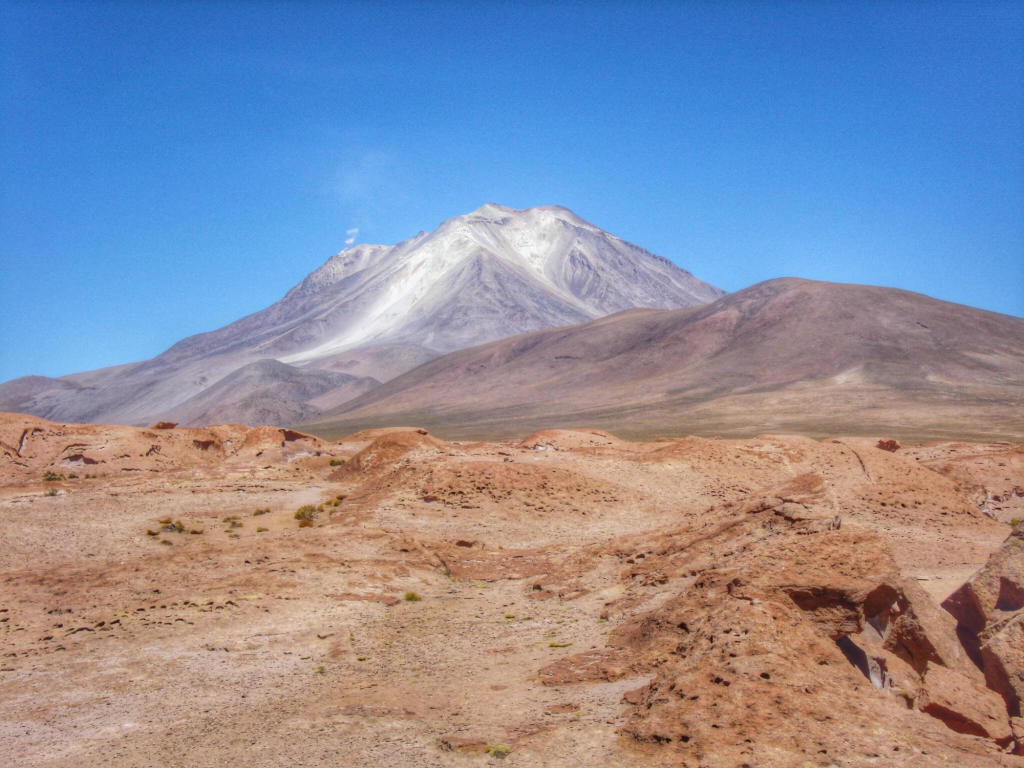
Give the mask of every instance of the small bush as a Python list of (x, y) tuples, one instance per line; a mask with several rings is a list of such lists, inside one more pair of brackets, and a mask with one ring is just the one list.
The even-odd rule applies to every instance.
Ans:
[(226, 516), (222, 518), (222, 522), (228, 523), (239, 520), (239, 517), (236, 515), (232, 515), (230, 516)]
[(1022, 520), (1021, 518), (1015, 518), (1011, 519), (1010, 524), (1011, 528), (1016, 528), (1021, 524)]
[(552, 640), (548, 645), (552, 648), (563, 648), (568, 647), (574, 644), (571, 642), (560, 642)]
[(63, 474), (59, 474), (48, 470), (43, 473), (43, 480), (48, 482), (64, 480), (65, 478)]
[(422, 600), (422, 598), (417, 592), (409, 591), (404, 594), (404, 600), (411, 602), (417, 602)]
[(334, 467), (344, 465), (345, 461), (342, 459), (331, 459), (330, 462), (330, 466)]
[(315, 517), (318, 510), (311, 505), (304, 505), (297, 510), (294, 514), (294, 519), (302, 521), (312, 521)]
[(256, 532), (258, 533), (267, 532), (269, 529), (265, 527), (257, 527)]
[(201, 535), (205, 532), (204, 531), (200, 529), (192, 529), (188, 532), (192, 535)]
[(496, 744), (494, 745), (487, 745), (486, 750), (487, 754), (499, 759), (503, 759), (509, 756), (511, 752), (511, 748), (509, 746), (501, 744)]
[(299, 520), (299, 528), (313, 527), (313, 523), (312, 520)]
[(173, 546), (173, 542), (169, 541), (171, 540), (164, 539), (159, 542), (163, 545), (169, 546)]
[(166, 525), (171, 524), (172, 520), (170, 517), (165, 517), (167, 518), (162, 518), (157, 521), (161, 525)]
[(73, 473), (68, 475), (68, 479), (78, 479), (78, 475)]
[(243, 523), (237, 520), (232, 520), (230, 523), (229, 528), (232, 529), (239, 528), (243, 527)]
[(343, 501), (347, 498), (347, 494), (340, 494), (335, 497), (337, 502), (341, 502)]
[(58, 491), (53, 487), (45, 489), (44, 496), (51, 497), (58, 495)]
[(159, 531), (154, 531), (150, 529), (146, 529), (146, 535), (149, 536), (154, 537), (159, 535)]
[(323, 675), (326, 671), (324, 666), (318, 666), (314, 669), (314, 673)]
[(262, 509), (256, 509), (253, 514), (253, 516), (259, 516), (272, 513), (270, 508), (264, 508)]
[(186, 528), (180, 520), (170, 522), (169, 520), (162, 526), (162, 531), (170, 533), (182, 533)]

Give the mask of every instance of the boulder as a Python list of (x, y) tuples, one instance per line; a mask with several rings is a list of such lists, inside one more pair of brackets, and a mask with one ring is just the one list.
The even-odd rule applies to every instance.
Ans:
[(982, 669), (987, 685), (1003, 698), (1008, 712), (1015, 717), (1021, 715), (1024, 698), (1024, 527), (1018, 526), (982, 568), (941, 605), (956, 618), (958, 635), (973, 661)]
[(1012, 741), (1012, 733), (1009, 719), (1002, 700), (997, 694), (964, 675), (936, 664), (929, 663), (917, 701), (920, 710), (940, 720), (956, 732), (990, 739), (1007, 744)]
[(1010, 535), (999, 550), (991, 555), (986, 565), (941, 604), (956, 619), (961, 633), (979, 637), (989, 625), (1002, 619), (1024, 607), (1024, 526), (1018, 526)]
[(1016, 717), (1021, 716), (1024, 699), (1024, 611), (1020, 611), (1010, 620), (994, 628), (998, 630), (985, 638), (981, 648), (981, 655), (985, 679), (988, 686), (1002, 697), (1010, 714)]

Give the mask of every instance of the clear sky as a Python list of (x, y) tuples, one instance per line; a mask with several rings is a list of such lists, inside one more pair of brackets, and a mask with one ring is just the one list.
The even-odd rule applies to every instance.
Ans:
[(0, 381), (26, 374), (57, 375), (150, 357), (189, 334), (213, 329), (270, 304), (357, 234), (356, 242), (394, 243), (489, 201), (518, 208), (557, 203), (731, 291), (779, 275), (896, 286), (1024, 317), (1024, 3), (563, 3), (405, 3), (28, 3), (6, 1), (0, 14)]

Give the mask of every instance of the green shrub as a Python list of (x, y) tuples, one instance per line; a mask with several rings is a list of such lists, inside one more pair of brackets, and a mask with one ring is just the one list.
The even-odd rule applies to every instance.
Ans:
[(511, 748), (509, 746), (501, 744), (497, 744), (493, 745), (487, 745), (485, 752), (495, 758), (503, 759), (509, 756), (511, 752)]
[(304, 505), (297, 510), (294, 514), (294, 519), (302, 521), (312, 521), (315, 517), (318, 511), (316, 508), (311, 505)]
[(1010, 520), (1010, 525), (1012, 528), (1016, 528), (1021, 524), (1022, 520), (1021, 518), (1014, 518)]
[(265, 527), (257, 527), (256, 532), (258, 533), (267, 532), (269, 529)]
[(64, 480), (65, 478), (63, 474), (59, 474), (48, 470), (43, 473), (43, 480), (48, 482)]
[(413, 591), (409, 591), (404, 594), (404, 600), (411, 602), (417, 602), (422, 600), (422, 597), (417, 593)]
[(345, 461), (342, 459), (331, 459), (330, 462), (330, 466), (334, 467), (344, 465)]
[(259, 516), (272, 513), (270, 508), (264, 508), (262, 509), (256, 509), (253, 514), (255, 516)]

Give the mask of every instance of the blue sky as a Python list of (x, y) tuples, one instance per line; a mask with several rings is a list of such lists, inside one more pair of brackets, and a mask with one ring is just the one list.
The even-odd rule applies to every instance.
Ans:
[(31, 3), (6, 2), (0, 13), (0, 381), (26, 374), (57, 375), (150, 357), (189, 334), (216, 328), (271, 303), (332, 254), (357, 227), (357, 242), (394, 243), (490, 201), (518, 208), (557, 203), (729, 290), (786, 275), (895, 286), (1001, 312), (1024, 316), (1024, 12), (1020, 3), (799, 3), (467, 4)]

